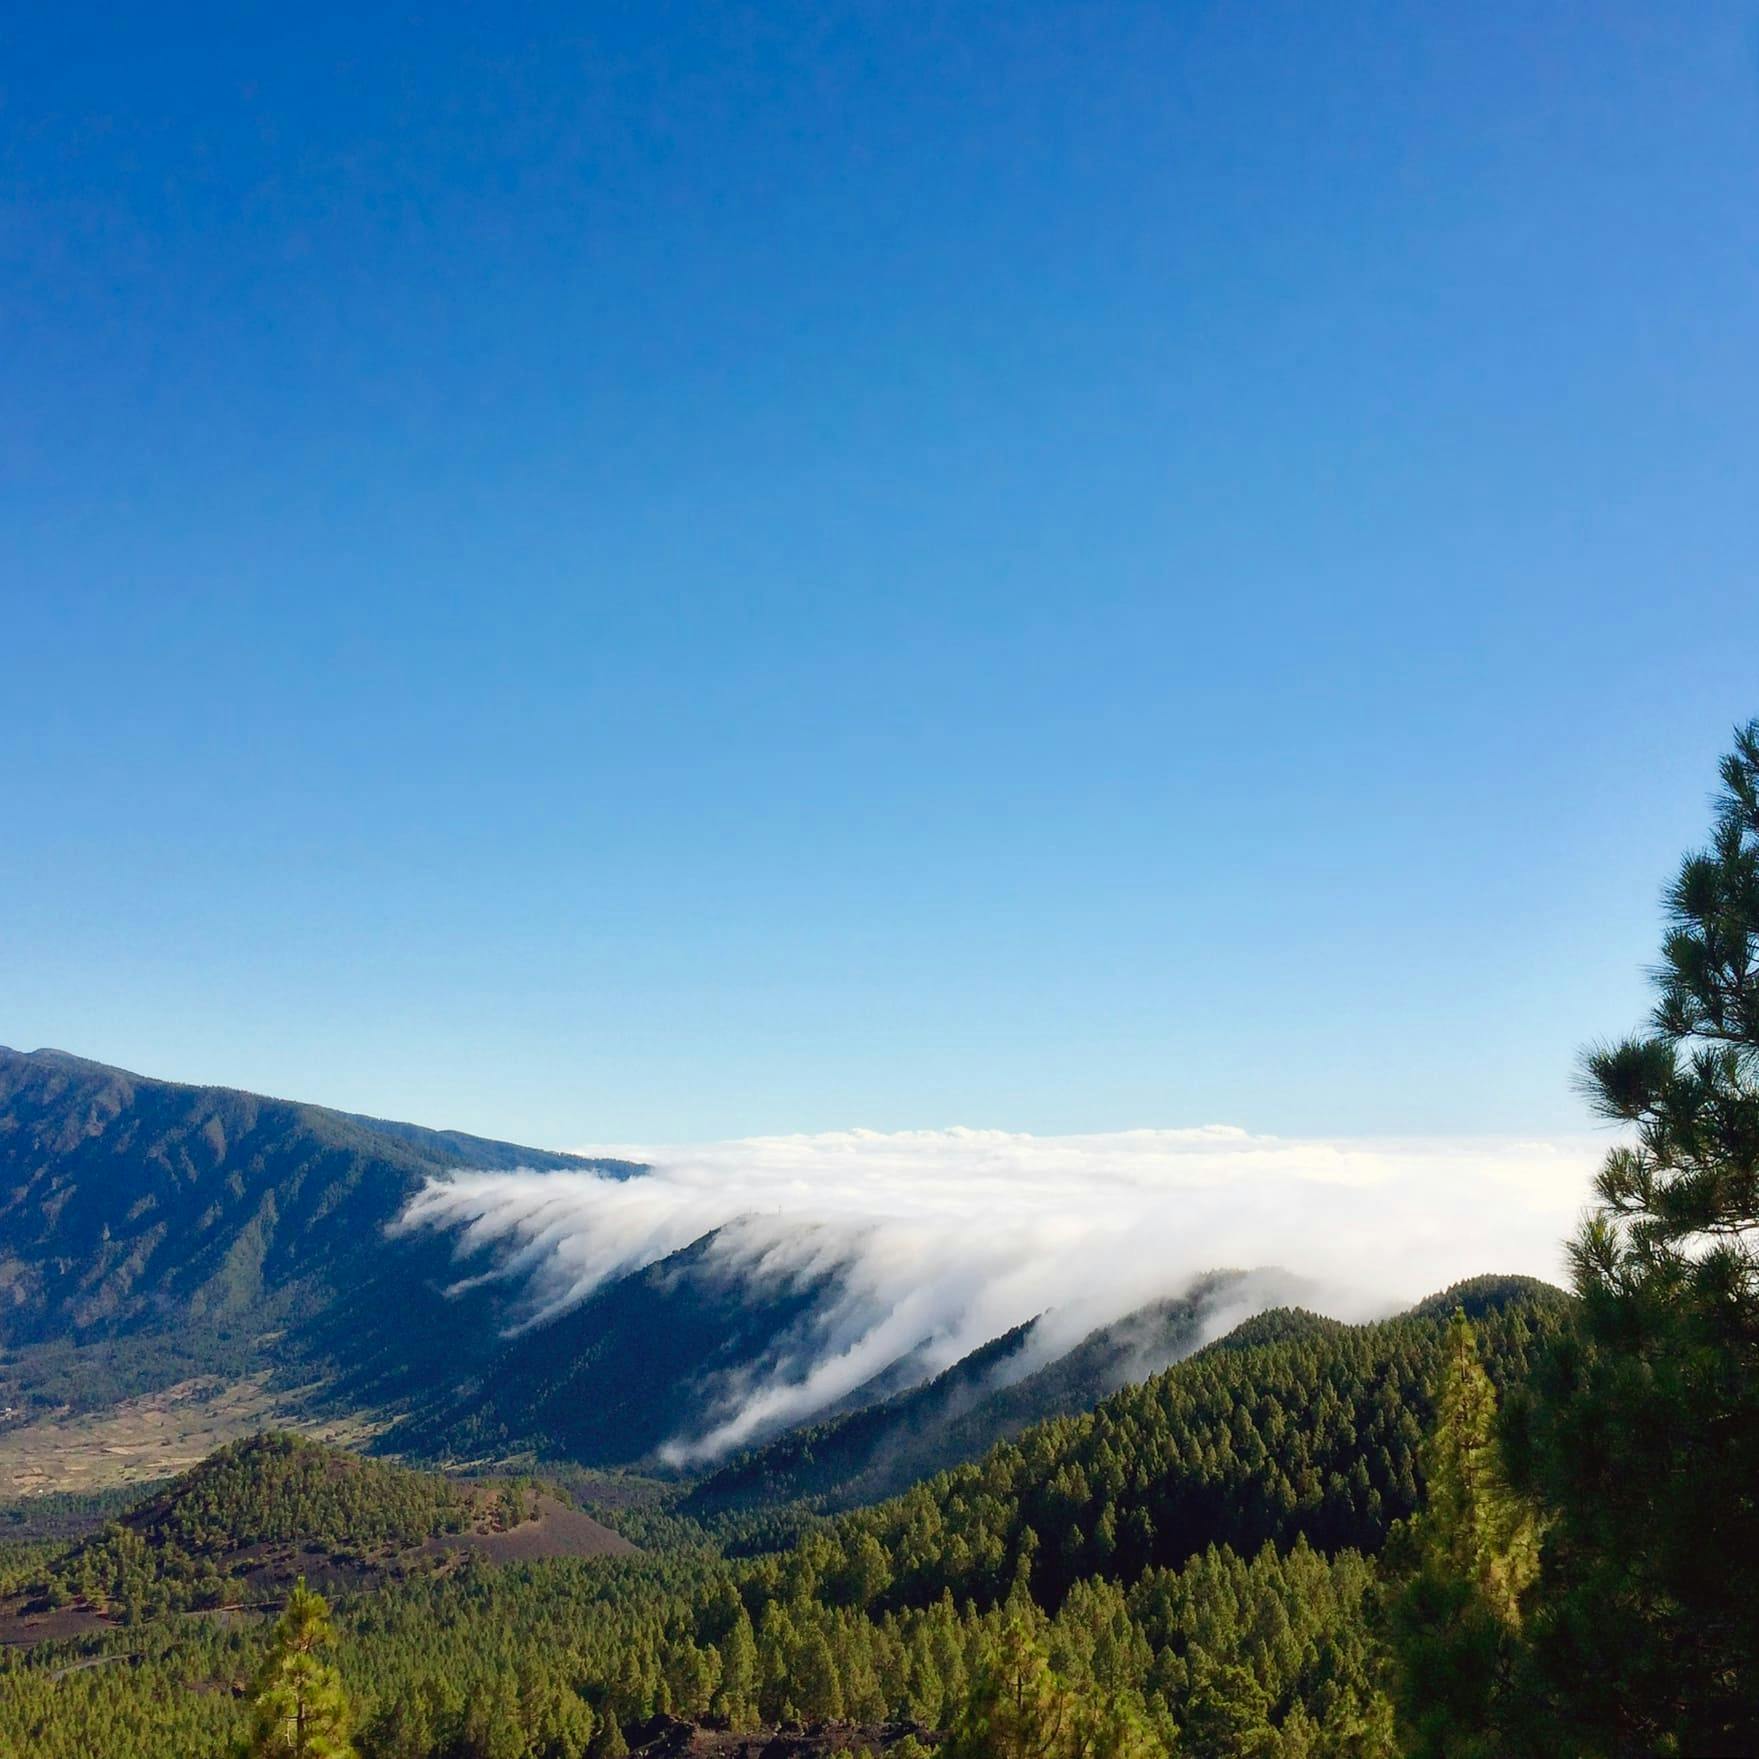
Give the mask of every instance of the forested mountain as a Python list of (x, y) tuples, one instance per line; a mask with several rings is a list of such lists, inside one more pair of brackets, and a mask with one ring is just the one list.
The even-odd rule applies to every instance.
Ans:
[(462, 1551), (511, 1559), (628, 1554), (634, 1548), (585, 1514), (563, 1507), (552, 1493), (529, 1481), (459, 1481), (354, 1454), (286, 1432), (267, 1432), (223, 1449), (161, 1489), (117, 1511), (97, 1529), (66, 1544), (14, 1547), (0, 1575), (0, 1645), (89, 1635), (110, 1623), (136, 1624), (166, 1613), (283, 1598), (297, 1578), (338, 1588), (361, 1587), (447, 1566)]
[[(0, 1637), (13, 1642), (30, 1633), (27, 1612), (75, 1607), (132, 1620), (169, 1610), (216, 1605), (243, 1592), (244, 1577), (252, 1575), (258, 1598), (313, 1565), (382, 1563), (440, 1533), (463, 1529), (472, 1515), (471, 1499), (444, 1478), (356, 1457), (288, 1433), (269, 1433), (226, 1448), (49, 1560), (5, 1611), (23, 1624), (9, 1631), (0, 1621)], [(51, 1628), (80, 1628), (66, 1619)]]
[[(1104, 1401), (1092, 1414), (1048, 1421), (893, 1500), (816, 1527), (789, 1550), (736, 1561), (690, 1546), (656, 1558), (407, 1582), (341, 1613), (342, 1672), (362, 1705), (365, 1759), (615, 1752), (658, 1711), (744, 1726), (796, 1717), (904, 1718), (933, 1730), (951, 1724), (986, 1669), (1017, 1644), (1043, 1656), (1081, 1714), (1116, 1722), (1192, 1753), (1391, 1753), (1391, 1722), (1368, 1616), (1375, 1553), (1422, 1493), (1421, 1439), (1448, 1324), (1433, 1312), (1360, 1328), (1284, 1312)], [(77, 1730), (143, 1727), (141, 1755), (216, 1753), (239, 1714), (221, 1701), (149, 1695), (167, 1667), (222, 1678), (244, 1670), (240, 1637), (217, 1632), (148, 1637), (144, 1665), (68, 1675), (50, 1695), (39, 1673), (17, 1670), (0, 1733), (29, 1734), (52, 1759)], [(1561, 1325), (1568, 1306), (1557, 1292), (1514, 1281), (1455, 1292), (1480, 1310), (1484, 1359), (1500, 1382), (1519, 1376), (1534, 1346)]]
[[(154, 1081), (53, 1051), (0, 1056), (0, 1403), (23, 1410), (93, 1409), (205, 1373), (230, 1383), (270, 1367), (324, 1413), (392, 1419), (384, 1450), (444, 1461), (539, 1459), (608, 1466), (653, 1460), (667, 1442), (708, 1428), (728, 1394), (811, 1356), (810, 1340), (838, 1273), (774, 1283), (730, 1273), (711, 1233), (655, 1264), (609, 1282), (580, 1305), (535, 1328), (513, 1330), (523, 1285), (461, 1272), (449, 1234), (386, 1229), (426, 1179), (460, 1169), (591, 1169), (623, 1178), (643, 1170), (625, 1162), (595, 1161), (236, 1092)], [(996, 1340), (925, 1387), (909, 1351), (800, 1438), (780, 1437), (703, 1487), (699, 1512), (809, 1499), (834, 1507), (882, 1496), (1052, 1414), (1073, 1412), (1191, 1348), (1225, 1287), (1220, 1281), (1148, 1308), (1023, 1375), (1015, 1364), (1044, 1353), (1039, 1326)], [(1257, 1272), (1255, 1302), (1276, 1298)]]
[(1007, 1333), (921, 1386), (787, 1433), (728, 1461), (696, 1485), (683, 1507), (697, 1517), (801, 1501), (819, 1509), (839, 1509), (879, 1500), (939, 1471), (969, 1460), (1045, 1418), (1084, 1412), (1122, 1385), (1148, 1376), (1190, 1353), (1229, 1308), (1283, 1296), (1302, 1285), (1282, 1273), (1215, 1272), (1183, 1297), (1154, 1302), (1119, 1321), (1096, 1329), (1074, 1347), (1023, 1373), (1019, 1365), (1043, 1354), (1035, 1334), (1045, 1327), (1042, 1318)]
[[(1248, 1321), (1243, 1331), (1140, 1385), (1124, 1388), (1089, 1413), (1040, 1424), (974, 1463), (936, 1477), (887, 1503), (843, 1517), (843, 1532), (870, 1536), (890, 1561), (889, 1604), (915, 1604), (944, 1592), (993, 1601), (1023, 1572), (1037, 1601), (1053, 1607), (1076, 1579), (1098, 1573), (1130, 1581), (1150, 1567), (1177, 1567), (1206, 1546), (1225, 1543), (1242, 1556), (1301, 1537), (1322, 1549), (1378, 1550), (1392, 1524), (1413, 1512), (1421, 1486), (1418, 1445), (1429, 1420), (1445, 1322), (1432, 1312), (1356, 1327), (1293, 1312)], [(1522, 1380), (1536, 1346), (1560, 1325), (1568, 1303), (1560, 1292), (1519, 1279), (1495, 1279), (1479, 1332), (1486, 1368), (1498, 1387)]]
[(762, 1371), (773, 1364), (794, 1330), (808, 1322), (826, 1286), (823, 1278), (770, 1291), (726, 1275), (713, 1258), (713, 1234), (644, 1269), (609, 1284), (581, 1305), (504, 1343), (463, 1388), (440, 1391), (383, 1438), (387, 1448), (440, 1459), (496, 1458), (526, 1453), (595, 1465), (631, 1462), (649, 1457), (673, 1436), (700, 1423), (711, 1377)]
[(234, 1373), (254, 1361), (263, 1334), (288, 1328), (283, 1347), (348, 1368), (362, 1387), (381, 1397), (405, 1390), (441, 1365), (475, 1357), (493, 1342), (496, 1326), (489, 1293), (461, 1303), (439, 1295), (450, 1269), (446, 1244), (424, 1237), (386, 1241), (383, 1230), (428, 1176), (457, 1168), (588, 1167), (626, 1174), (637, 1169), (237, 1092), (147, 1079), (55, 1051), (0, 1051), (0, 1343), (12, 1356), (6, 1373), (15, 1399), (36, 1386), (58, 1402), (100, 1401), (206, 1367)]

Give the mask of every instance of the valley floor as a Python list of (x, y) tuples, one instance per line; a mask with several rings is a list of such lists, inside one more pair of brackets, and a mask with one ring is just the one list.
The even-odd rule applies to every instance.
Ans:
[(155, 1482), (187, 1470), (220, 1448), (268, 1427), (290, 1429), (344, 1445), (359, 1446), (379, 1431), (371, 1417), (352, 1415), (321, 1421), (298, 1416), (287, 1397), (269, 1392), (267, 1372), (233, 1380), (200, 1375), (150, 1394), (129, 1398), (99, 1412), (63, 1412), (0, 1428), (0, 1500), (54, 1493), (86, 1493)]

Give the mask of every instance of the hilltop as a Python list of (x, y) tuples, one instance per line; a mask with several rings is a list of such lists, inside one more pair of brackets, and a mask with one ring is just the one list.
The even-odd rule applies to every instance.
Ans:
[(47, 1556), (9, 1599), (0, 1600), (0, 1643), (30, 1643), (173, 1612), (273, 1603), (298, 1577), (332, 1589), (354, 1587), (432, 1570), (469, 1551), (500, 1561), (633, 1553), (628, 1541), (534, 1483), (465, 1483), (357, 1455), (286, 1432), (268, 1432), (228, 1447), (105, 1522), (100, 1529)]

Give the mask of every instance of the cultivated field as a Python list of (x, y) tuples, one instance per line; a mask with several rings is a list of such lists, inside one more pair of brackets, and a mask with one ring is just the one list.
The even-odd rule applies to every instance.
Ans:
[(189, 1468), (221, 1446), (267, 1427), (287, 1428), (343, 1444), (357, 1444), (374, 1433), (374, 1425), (357, 1417), (319, 1423), (293, 1414), (289, 1402), (267, 1392), (264, 1374), (233, 1381), (206, 1376), (192, 1378), (155, 1393), (128, 1399), (103, 1412), (62, 1413), (0, 1430), (0, 1499), (59, 1492), (88, 1492), (162, 1479)]

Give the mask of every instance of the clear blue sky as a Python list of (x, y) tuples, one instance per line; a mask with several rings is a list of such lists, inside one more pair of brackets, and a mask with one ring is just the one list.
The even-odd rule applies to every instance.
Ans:
[(1578, 1045), (1636, 1021), (1665, 873), (1705, 825), (1715, 757), (1759, 700), (1759, 16), (1753, 3), (876, 4), (22, 8), (6, 29), (0, 143), (0, 669), (6, 740), (0, 862), (0, 1040), (551, 1143), (963, 1122), (1045, 1130), (1222, 1121), (1287, 1132), (1562, 1131), (1584, 1121), (1568, 1082)]

